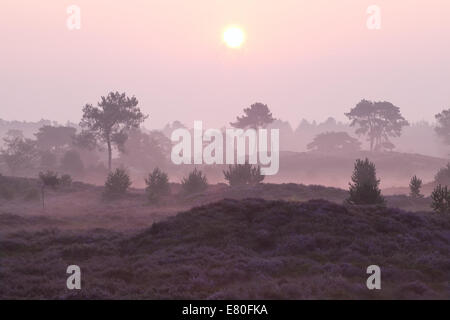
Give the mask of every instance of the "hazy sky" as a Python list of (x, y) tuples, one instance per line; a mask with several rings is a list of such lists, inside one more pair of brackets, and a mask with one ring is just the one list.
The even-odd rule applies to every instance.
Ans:
[[(0, 91), (1, 97), (0, 118), (11, 120), (38, 120), (42, 118), (64, 122), (68, 120), (78, 123), (84, 103), (95, 103), (111, 90), (124, 91), (137, 97), (144, 112), (150, 115), (146, 127), (159, 128), (169, 121), (177, 119), (192, 127), (194, 120), (203, 120), (208, 127), (219, 127), (233, 120), (244, 108), (256, 101), (267, 102), (275, 117), (290, 121), (295, 127), (302, 118), (323, 120), (330, 115), (344, 121), (343, 114), (363, 98), (390, 101), (401, 108), (403, 115), (409, 120), (432, 120), (435, 113), (450, 106), (450, 0), (237, 0), (132, 0), (122, 1), (100, 0), (2, 0), (0, 7)], [(222, 42), (222, 34), (227, 25), (239, 25), (246, 33), (246, 41), (240, 49), (230, 49)], [(69, 31), (66, 26), (67, 6), (75, 4), (81, 8), (81, 30)], [(366, 25), (368, 6), (373, 4), (381, 7), (381, 30), (369, 30)]]

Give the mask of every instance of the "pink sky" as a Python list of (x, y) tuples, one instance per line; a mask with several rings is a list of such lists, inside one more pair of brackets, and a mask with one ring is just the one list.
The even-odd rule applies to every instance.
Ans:
[[(344, 121), (344, 114), (362, 98), (390, 101), (401, 108), (403, 115), (409, 120), (433, 120), (434, 114), (445, 108), (450, 108), (450, 1), (446, 0), (342, 0), (338, 1), (312, 0), (162, 0), (158, 1), (144, 0), (113, 1), (101, 0), (48, 0), (44, 1), (2, 0), (0, 15), (1, 54), (0, 65), (0, 93), (2, 97), (0, 118), (11, 120), (38, 120), (42, 118), (64, 122), (68, 120), (78, 123), (84, 103), (95, 103), (110, 90), (117, 90), (136, 95), (144, 112), (150, 115), (146, 127), (157, 128), (177, 118), (191, 127), (194, 120), (203, 120), (208, 127), (221, 127), (232, 120), (254, 101), (267, 102), (275, 117), (290, 121), (295, 127), (302, 118), (324, 120), (330, 115)], [(239, 24), (246, 33), (247, 41), (239, 51), (228, 48), (222, 43), (222, 31), (230, 24)], [(81, 31), (69, 31), (66, 26), (66, 7), (76, 3), (81, 9)], [(381, 7), (382, 27), (377, 31), (368, 30), (366, 8), (373, 3)]]

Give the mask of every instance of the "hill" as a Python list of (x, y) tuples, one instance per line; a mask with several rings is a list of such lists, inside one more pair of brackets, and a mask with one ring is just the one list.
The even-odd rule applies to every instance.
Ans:
[[(312, 200), (305, 203), (256, 199), (233, 200), (229, 199), (193, 208), (157, 223), (146, 229), (132, 232), (120, 232), (101, 229), (93, 229), (84, 231), (51, 229), (10, 233), (0, 239), (1, 269), (0, 298), (74, 298), (217, 299), (227, 298), (244, 299), (327, 299), (331, 298), (406, 299), (450, 298), (448, 278), (450, 271), (450, 216), (421, 212), (413, 212), (369, 206), (361, 207), (348, 207), (322, 200)], [(66, 269), (69, 264), (78, 264), (82, 270), (82, 290), (78, 292), (65, 290)], [(366, 267), (373, 264), (380, 265), (382, 272), (382, 291), (369, 291), (366, 287)], [(9, 216), (8, 223), (14, 223), (14, 218)]]
[[(339, 188), (347, 188), (354, 168), (355, 159), (368, 158), (375, 163), (377, 171), (377, 177), (381, 180), (380, 187), (387, 190), (389, 194), (394, 194), (397, 187), (400, 193), (409, 193), (408, 187), (411, 177), (416, 175), (422, 179), (425, 184), (434, 180), (435, 174), (448, 163), (448, 159), (417, 154), (394, 152), (370, 152), (366, 151), (343, 153), (296, 152), (284, 151), (280, 153), (279, 172), (275, 175), (265, 177), (264, 183), (288, 183), (321, 185)], [(199, 167), (206, 173), (209, 182), (214, 183), (224, 182), (223, 170), (227, 169), (227, 165), (200, 165)], [(179, 181), (180, 177), (187, 174), (194, 166), (183, 166), (183, 169), (175, 174), (169, 172), (172, 181)], [(142, 183), (135, 186), (143, 187)]]
[(448, 160), (446, 159), (417, 154), (393, 152), (371, 153), (372, 152), (360, 151), (362, 152), (335, 154), (323, 154), (311, 152), (303, 153), (286, 152), (280, 154), (280, 172), (275, 176), (266, 178), (267, 182), (272, 182), (276, 183), (285, 182), (300, 182), (306, 184), (317, 184), (343, 188), (347, 188), (353, 170), (355, 159), (361, 159), (368, 158), (375, 163), (378, 177), (381, 181), (381, 188), (386, 188), (408, 186), (411, 177), (414, 175), (420, 176), (425, 183), (433, 180), (436, 172), (447, 164)]

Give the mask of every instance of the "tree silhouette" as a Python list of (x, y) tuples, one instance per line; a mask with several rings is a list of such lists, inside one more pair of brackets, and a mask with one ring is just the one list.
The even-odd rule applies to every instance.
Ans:
[(170, 160), (167, 155), (170, 155), (172, 144), (171, 140), (165, 136), (162, 132), (156, 130), (146, 133), (139, 129), (131, 129), (128, 134), (128, 138), (124, 146), (120, 150), (120, 162), (135, 169), (150, 170), (155, 167), (159, 167), (164, 168), (168, 165)]
[(352, 152), (359, 151), (361, 143), (356, 139), (350, 136), (345, 132), (327, 132), (316, 135), (313, 141), (307, 145), (307, 149), (313, 151), (324, 153)]
[(22, 130), (14, 129), (10, 129), (5, 133), (6, 138), (18, 138), (23, 139), (25, 138)]
[(443, 110), (442, 112), (435, 115), (435, 116), (437, 123), (435, 129), (435, 131), (440, 138), (442, 139), (445, 144), (450, 145), (450, 109), (446, 109), (448, 110)]
[(443, 186), (440, 184), (435, 187), (430, 196), (432, 201), (431, 205), (432, 209), (436, 212), (442, 213), (446, 213), (449, 211), (450, 207), (450, 190), (449, 192), (447, 185)]
[(51, 151), (57, 153), (55, 154), (60, 154), (63, 150), (67, 150), (71, 146), (73, 142), (73, 138), (76, 133), (76, 129), (72, 127), (58, 126), (60, 127), (47, 125), (40, 128), (38, 132), (34, 134), (36, 137), (36, 142), (39, 149)]
[(147, 118), (140, 110), (137, 106), (139, 101), (134, 97), (129, 98), (125, 93), (111, 92), (106, 97), (102, 96), (97, 108), (87, 103), (83, 109), (83, 116), (79, 125), (83, 128), (80, 138), (84, 138), (85, 145), (89, 145), (88, 140), (91, 139), (91, 145), (95, 145), (95, 142), (101, 142), (106, 143), (108, 154), (108, 168), (111, 172), (112, 148), (114, 144), (117, 148), (121, 148), (127, 139), (127, 132), (132, 128), (138, 128), (141, 123)]
[(41, 187), (42, 203), (43, 209), (45, 209), (45, 189), (48, 187), (55, 189), (60, 183), (60, 181), (58, 177), (58, 174), (52, 171), (48, 171), (44, 172), (40, 172), (39, 174), (39, 178)]
[(354, 170), (351, 180), (349, 191), (350, 197), (346, 200), (350, 204), (355, 204), (359, 205), (370, 204), (379, 204), (383, 205), (385, 201), (381, 194), (379, 187), (380, 180), (377, 179), (376, 174), (376, 170), (375, 165), (366, 158), (365, 160), (357, 159), (355, 163)]
[(241, 117), (237, 117), (236, 122), (229, 123), (234, 127), (243, 129), (248, 128), (256, 129), (265, 127), (271, 123), (275, 120), (272, 116), (272, 114), (269, 109), (267, 105), (258, 102), (253, 104), (248, 108), (244, 108), (244, 115)]
[(416, 199), (421, 198), (423, 198), (423, 196), (420, 192), (420, 190), (422, 186), (422, 180), (415, 175), (411, 178), (409, 186), (410, 188), (410, 195), (411, 197)]
[(121, 167), (117, 168), (113, 172), (109, 172), (107, 179), (105, 183), (104, 196), (110, 199), (121, 196), (125, 194), (132, 183), (129, 174), (125, 168)]
[(82, 160), (81, 159), (79, 152), (75, 150), (68, 150), (63, 156), (60, 161), (61, 169), (62, 170), (71, 174), (79, 176), (84, 170), (84, 165)]
[(261, 183), (264, 179), (265, 176), (261, 174), (260, 166), (254, 166), (246, 162), (245, 164), (241, 164), (229, 165), (228, 170), (223, 170), (225, 180), (227, 180), (230, 186), (236, 186), (250, 184), (248, 185), (253, 185)]
[(449, 185), (450, 185), (450, 163), (446, 163), (448, 164), (444, 167), (438, 170), (438, 171), (435, 176), (434, 180), (436, 184)]
[(170, 186), (168, 177), (167, 173), (163, 172), (158, 168), (156, 168), (149, 174), (148, 179), (145, 179), (147, 196), (151, 202), (156, 203), (160, 200), (161, 197), (170, 194)]
[(208, 185), (207, 178), (201, 171), (196, 168), (194, 168), (194, 170), (189, 173), (188, 176), (183, 178), (181, 182), (182, 189), (185, 194), (189, 194), (201, 192), (207, 189)]
[(3, 139), (5, 148), (1, 149), (1, 157), (3, 161), (7, 166), (13, 176), (22, 173), (26, 172), (30, 173), (37, 165), (37, 161), (39, 157), (39, 153), (34, 140), (23, 138), (16, 136), (8, 136)]
[(389, 102), (372, 102), (367, 100), (363, 100), (350, 110), (350, 112), (345, 114), (351, 121), (351, 126), (358, 126), (356, 133), (359, 135), (367, 135), (367, 138), (370, 143), (370, 151), (378, 151), (385, 147), (392, 149), (393, 145), (389, 140), (389, 137), (399, 137), (401, 134), (402, 127), (410, 124), (403, 118), (400, 112), (400, 109)]

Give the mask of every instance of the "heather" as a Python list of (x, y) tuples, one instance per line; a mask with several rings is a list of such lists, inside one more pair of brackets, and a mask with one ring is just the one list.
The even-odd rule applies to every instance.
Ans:
[[(59, 227), (57, 221), (46, 221), (43, 225), (53, 223), (52, 227), (29, 231), (25, 230), (4, 231), (7, 226), (19, 222), (23, 225), (37, 223), (15, 215), (0, 215), (3, 235), (0, 242), (1, 266), (0, 298), (22, 299), (26, 298), (63, 299), (69, 298), (122, 299), (142, 298), (147, 299), (221, 299), (225, 298), (246, 299), (412, 299), (450, 298), (448, 283), (450, 271), (450, 220), (448, 215), (426, 212), (412, 212), (378, 206), (346, 206), (322, 200), (311, 200), (307, 202), (254, 199), (226, 199), (197, 207), (179, 213), (143, 229), (117, 230), (99, 228), (66, 230)], [(65, 290), (65, 268), (70, 264), (78, 264), (82, 270), (82, 291), (76, 292)], [(365, 287), (366, 267), (372, 264), (378, 264), (382, 270), (382, 290), (370, 291)]]

